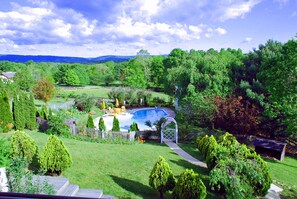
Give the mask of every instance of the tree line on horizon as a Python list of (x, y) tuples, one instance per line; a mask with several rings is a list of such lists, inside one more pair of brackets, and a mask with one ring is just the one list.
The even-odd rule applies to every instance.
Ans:
[[(220, 128), (232, 133), (256, 134), (265, 133), (272, 137), (278, 136), (297, 135), (297, 39), (291, 39), (284, 43), (272, 40), (268, 40), (265, 44), (261, 44), (258, 49), (245, 53), (240, 49), (202, 50), (193, 50), (187, 51), (177, 48), (172, 50), (168, 56), (151, 56), (147, 50), (140, 50), (135, 58), (125, 62), (117, 63), (111, 61), (99, 64), (37, 63), (31, 61), (24, 63), (17, 63), (5, 61), (0, 62), (0, 72), (11, 71), (17, 72), (14, 78), (14, 87), (27, 91), (31, 91), (38, 79), (45, 78), (57, 85), (75, 86), (96, 85), (103, 85), (108, 86), (117, 84), (121, 86), (150, 89), (167, 93), (171, 96), (179, 99), (180, 109), (178, 116), (185, 124), (201, 126), (209, 128)], [(8, 86), (0, 82), (1, 87)]]

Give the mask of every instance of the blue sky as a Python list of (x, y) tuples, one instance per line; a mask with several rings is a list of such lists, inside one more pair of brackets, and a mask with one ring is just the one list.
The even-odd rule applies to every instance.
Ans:
[(103, 55), (134, 55), (141, 49), (147, 50), (152, 54), (168, 54), (173, 48), (204, 50), (211, 48), (217, 49), (224, 48), (240, 48), (245, 52), (258, 48), (259, 44), (265, 44), (268, 39), (284, 42), (295, 37), (297, 32), (297, 0), (219, 0), (215, 1), (203, 0), (68, 0), (0, 0), (0, 54), (54, 55), (65, 56), (95, 57)]

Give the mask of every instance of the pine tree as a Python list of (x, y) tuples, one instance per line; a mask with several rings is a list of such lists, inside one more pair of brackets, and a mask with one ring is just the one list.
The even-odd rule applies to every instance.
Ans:
[(47, 114), (47, 109), (46, 105), (43, 104), (40, 112), (40, 118), (47, 120), (48, 119)]
[(36, 108), (34, 102), (34, 97), (33, 93), (30, 93), (30, 97), (25, 100), (28, 100), (27, 105), (27, 110), (26, 119), (27, 117), (26, 124), (26, 128), (32, 130), (36, 129), (37, 125), (36, 120)]
[(41, 167), (47, 174), (52, 175), (60, 175), (63, 171), (71, 166), (73, 162), (70, 154), (62, 141), (58, 137), (54, 135), (50, 135), (50, 136), (40, 156), (39, 162)]
[(114, 116), (113, 121), (112, 131), (120, 131), (120, 126), (119, 121), (116, 116)]
[(104, 120), (101, 116), (99, 122), (98, 126), (100, 131), (106, 132), (106, 127), (104, 121)]
[(23, 130), (25, 127), (25, 117), (26, 119), (25, 110), (25, 106), (26, 106), (25, 102), (23, 98), (23, 92), (20, 92), (20, 94), (14, 96), (13, 105), (13, 110), (15, 125), (16, 130)]
[(3, 132), (8, 132), (13, 126), (13, 118), (10, 106), (9, 98), (7, 93), (6, 90), (3, 90), (0, 94), (0, 126)]
[(88, 115), (87, 126), (86, 124), (87, 128), (95, 128), (94, 122), (92, 117), (90, 114)]

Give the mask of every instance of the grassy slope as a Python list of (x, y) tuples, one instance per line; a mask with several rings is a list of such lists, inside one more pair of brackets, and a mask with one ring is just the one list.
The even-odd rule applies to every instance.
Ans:
[[(158, 193), (148, 186), (148, 181), (149, 175), (159, 155), (162, 155), (167, 161), (171, 167), (176, 178), (183, 170), (190, 168), (201, 174), (201, 177), (205, 179), (207, 172), (206, 170), (192, 165), (181, 158), (170, 150), (167, 146), (156, 143), (149, 143), (130, 145), (104, 144), (85, 142), (68, 139), (63, 139), (65, 144), (73, 158), (73, 164), (71, 168), (65, 171), (62, 175), (70, 179), (71, 183), (77, 184), (83, 188), (88, 188), (103, 189), (104, 193), (113, 195), (120, 198), (158, 198)], [(42, 133), (28, 132), (28, 134), (37, 142), (40, 152), (44, 145), (48, 136)], [(207, 198), (217, 198), (211, 192)]]
[[(281, 186), (284, 190), (282, 193), (283, 198), (297, 198), (297, 185), (296, 181), (297, 177), (297, 159), (290, 157), (285, 157), (284, 161), (273, 160), (269, 159), (265, 159), (268, 164), (269, 170), (270, 168), (270, 173), (274, 183), (279, 186)], [(194, 157), (200, 160), (204, 160), (202, 156), (196, 147), (195, 144), (191, 143), (192, 144), (186, 144), (180, 143), (179, 146)]]

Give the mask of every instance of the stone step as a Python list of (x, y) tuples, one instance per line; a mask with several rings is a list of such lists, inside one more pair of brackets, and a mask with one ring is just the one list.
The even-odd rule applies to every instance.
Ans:
[(98, 199), (102, 197), (103, 192), (102, 190), (88, 189), (80, 188), (76, 194), (75, 196), (82, 197), (97, 198), (98, 198)]
[(75, 184), (69, 184), (60, 194), (56, 194), (56, 195), (67, 196), (75, 196), (76, 194), (79, 190), (79, 186)]
[(66, 178), (60, 177), (44, 176), (34, 176), (33, 179), (37, 181), (38, 179), (40, 182), (44, 182), (45, 181), (54, 186), (54, 190), (56, 194), (57, 195), (61, 195), (61, 194), (64, 190), (69, 184), (69, 180)]

